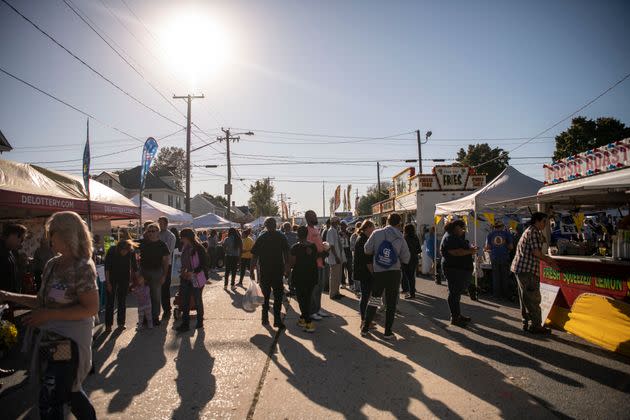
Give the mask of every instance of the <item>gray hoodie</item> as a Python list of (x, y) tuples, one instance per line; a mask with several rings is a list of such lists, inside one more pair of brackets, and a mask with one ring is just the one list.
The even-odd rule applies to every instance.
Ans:
[(388, 225), (387, 227), (375, 230), (366, 243), (364, 247), (365, 253), (373, 256), (377, 254), (381, 243), (386, 239), (390, 241), (398, 257), (397, 262), (388, 268), (382, 267), (375, 263), (374, 263), (373, 268), (374, 272), (379, 272), (401, 270), (401, 262), (407, 264), (410, 259), (410, 253), (406, 242), (401, 232), (395, 227)]

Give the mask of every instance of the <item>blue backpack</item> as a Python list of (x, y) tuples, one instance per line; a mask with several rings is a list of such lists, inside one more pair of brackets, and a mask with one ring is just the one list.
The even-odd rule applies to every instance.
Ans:
[(374, 258), (374, 262), (383, 268), (387, 269), (392, 267), (398, 260), (397, 253), (393, 246), (392, 242), (386, 239), (384, 239), (379, 246), (377, 253)]

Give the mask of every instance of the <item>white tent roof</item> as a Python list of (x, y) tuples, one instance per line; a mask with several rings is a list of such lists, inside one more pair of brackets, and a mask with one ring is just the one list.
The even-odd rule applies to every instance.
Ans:
[[(143, 224), (147, 220), (157, 221), (159, 217), (163, 216), (167, 217), (169, 221), (169, 225), (182, 226), (191, 226), (193, 223), (193, 218), (191, 214), (152, 200), (144, 197), (142, 207), (142, 219)], [(134, 204), (139, 205), (139, 195), (136, 195), (130, 199)]]
[(260, 227), (264, 226), (264, 222), (267, 217), (261, 216), (259, 217), (253, 221), (245, 225), (246, 227), (254, 229)]
[(487, 204), (502, 201), (511, 200), (520, 197), (535, 195), (543, 185), (542, 182), (523, 174), (511, 166), (509, 166), (491, 182), (484, 187), (476, 191), (471, 194), (458, 199), (447, 202), (436, 204), (436, 208), (435, 215), (441, 215), (452, 214), (461, 215), (468, 214), (472, 211), (477, 212), (485, 208)]
[(239, 227), (240, 225), (236, 223), (233, 223), (228, 220), (221, 217), (213, 213), (207, 213), (207, 214), (194, 218), (193, 223), (194, 228), (220, 228)]

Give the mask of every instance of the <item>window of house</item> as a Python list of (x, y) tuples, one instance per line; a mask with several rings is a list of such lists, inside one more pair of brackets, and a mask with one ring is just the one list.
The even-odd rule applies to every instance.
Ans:
[(173, 205), (173, 196), (169, 194), (168, 197), (168, 205), (172, 207)]
[(181, 209), (181, 197), (177, 196), (176, 199), (176, 207), (177, 209)]

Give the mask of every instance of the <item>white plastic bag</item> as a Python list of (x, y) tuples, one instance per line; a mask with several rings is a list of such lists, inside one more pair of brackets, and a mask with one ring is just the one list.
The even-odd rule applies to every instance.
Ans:
[(252, 279), (248, 288), (243, 298), (243, 309), (248, 312), (255, 312), (256, 308), (264, 303), (264, 296), (258, 284)]

